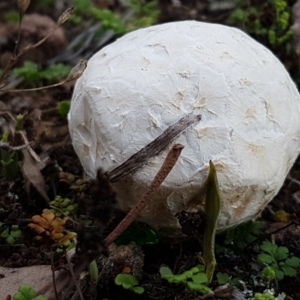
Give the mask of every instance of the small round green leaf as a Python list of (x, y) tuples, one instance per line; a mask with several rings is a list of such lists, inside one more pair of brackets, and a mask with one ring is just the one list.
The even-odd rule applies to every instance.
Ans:
[(143, 294), (144, 292), (144, 288), (140, 286), (137, 286), (132, 288), (135, 293), (138, 294)]
[(229, 282), (231, 278), (227, 273), (223, 273), (219, 272), (215, 275), (217, 276), (217, 280), (219, 285), (223, 285)]
[(204, 285), (193, 282), (189, 282), (191, 281), (187, 282), (187, 286), (191, 291), (195, 291), (200, 293), (204, 295), (205, 295), (211, 292), (211, 289)]
[(284, 267), (282, 267), (282, 272), (283, 270), (284, 275), (292, 277), (296, 277), (297, 273), (296, 269), (292, 267), (286, 266)]
[(200, 274), (197, 274), (192, 277), (192, 281), (199, 284), (204, 284), (208, 282), (208, 280), (207, 275), (203, 273), (198, 273)]
[(15, 238), (11, 236), (7, 237), (6, 240), (7, 244), (12, 245), (16, 242)]
[(182, 283), (186, 281), (187, 279), (186, 275), (183, 273), (184, 274), (179, 274), (173, 275), (173, 277), (169, 279), (169, 282), (178, 283)]
[(123, 281), (122, 286), (124, 289), (130, 289), (132, 286), (130, 283), (124, 282)]
[(9, 228), (7, 228), (1, 233), (1, 237), (4, 238), (5, 238), (9, 237), (10, 233), (9, 235)]
[(293, 258), (288, 258), (285, 262), (285, 266), (293, 267), (295, 268), (300, 266), (300, 259), (297, 257), (291, 257)]
[(17, 292), (13, 297), (13, 300), (27, 300), (27, 298), (25, 298), (25, 297), (21, 292)]
[(271, 264), (273, 261), (272, 255), (271, 257), (269, 254), (262, 253), (260, 254), (259, 254), (257, 258), (258, 258), (258, 261), (264, 264)]
[(276, 276), (276, 278), (279, 280), (283, 280), (284, 276), (284, 273), (281, 271), (276, 269), (275, 271), (274, 269)]
[(139, 282), (138, 281), (133, 275), (129, 274), (118, 274), (116, 278), (115, 279), (115, 284), (120, 285), (122, 285), (123, 288), (128, 289), (131, 287), (138, 285)]
[(174, 276), (174, 275), (171, 270), (170, 268), (166, 267), (161, 267), (159, 271), (161, 276), (163, 279), (167, 279), (167, 280), (172, 277)]
[(13, 232), (12, 230), (10, 235), (14, 238), (18, 239), (22, 237), (22, 231), (20, 230), (14, 230)]
[(193, 270), (189, 270), (187, 271), (186, 271), (182, 274), (187, 278), (192, 278), (194, 274), (192, 271)]
[(27, 285), (23, 284), (25, 285), (20, 285), (18, 290), (25, 296), (25, 299), (31, 299), (35, 297), (36, 296), (36, 292), (35, 291), (31, 286)]

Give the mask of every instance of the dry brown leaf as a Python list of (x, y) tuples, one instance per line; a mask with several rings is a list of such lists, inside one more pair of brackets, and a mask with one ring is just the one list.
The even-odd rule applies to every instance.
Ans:
[(30, 185), (34, 186), (35, 188), (44, 199), (49, 203), (49, 199), (47, 195), (46, 188), (46, 184), (44, 179), (40, 171), (40, 163), (34, 160), (31, 155), (27, 150), (27, 149), (22, 150), (22, 151), (24, 159), (23, 158), (23, 163), (21, 167), (24, 178), (27, 182), (26, 185), (26, 189), (29, 194), (29, 191)]

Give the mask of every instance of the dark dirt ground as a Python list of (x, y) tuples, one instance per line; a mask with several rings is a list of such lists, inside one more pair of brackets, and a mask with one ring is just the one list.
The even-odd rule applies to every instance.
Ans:
[[(121, 216), (108, 205), (102, 203), (101, 216), (109, 211), (109, 220), (97, 219), (86, 211), (95, 205), (93, 186), (81, 180), (76, 183), (63, 179), (66, 173), (74, 175), (76, 180), (83, 178), (83, 170), (73, 150), (68, 132), (67, 120), (57, 114), (56, 109), (58, 102), (71, 99), (74, 81), (49, 90), (26, 93), (5, 93), (0, 96), (0, 112), (8, 111), (14, 116), (26, 113), (24, 119), (24, 128), (32, 147), (38, 154), (46, 153), (49, 158), (46, 166), (41, 171), (46, 183), (47, 194), (51, 201), (57, 195), (70, 198), (80, 206), (75, 219), (84, 213), (94, 225), (106, 223), (103, 233), (103, 237), (114, 228)], [(264, 211), (260, 219), (263, 225), (263, 238), (257, 240), (244, 249), (241, 253), (236, 253), (228, 246), (227, 250), (222, 249), (217, 255), (217, 272), (227, 273), (244, 281), (248, 290), (261, 293), (267, 286), (262, 284), (261, 273), (256, 266), (255, 258), (259, 252), (259, 245), (262, 240), (271, 239), (278, 245), (286, 246), (296, 256), (300, 257), (300, 228), (298, 224), (300, 215), (300, 163), (298, 159), (280, 192)], [(169, 284), (160, 278), (158, 271), (161, 265), (167, 265), (175, 272), (183, 272), (201, 262), (201, 244), (193, 239), (179, 243), (171, 243), (163, 240), (154, 245), (143, 245), (144, 263), (140, 277), (140, 283), (145, 289), (144, 295), (138, 296), (115, 285), (112, 278), (123, 270), (130, 262), (118, 258), (114, 260), (115, 266), (110, 275), (100, 280), (97, 288), (86, 299), (159, 299), (203, 299), (198, 294), (187, 291), (183, 286)], [(20, 175), (15, 181), (6, 181), (1, 173), (0, 178), (0, 221), (6, 225), (18, 224), (23, 233), (22, 238), (10, 246), (0, 239), (0, 265), (7, 267), (19, 267), (51, 263), (51, 245), (47, 243), (37, 243), (34, 239), (35, 234), (27, 226), (32, 216), (39, 213), (48, 206), (44, 199), (32, 185), (28, 192), (24, 187), (29, 178)], [(68, 47), (80, 33), (86, 32), (91, 25), (90, 20), (86, 20), (75, 26), (67, 23), (58, 29), (44, 45), (27, 54), (17, 62), (17, 66), (21, 66), (24, 61), (28, 60), (36, 62), (43, 66), (49, 65), (55, 61), (75, 65), (80, 58), (89, 58), (92, 53), (116, 38), (113, 34), (99, 42), (93, 41), (81, 51)], [(161, 0), (159, 4), (160, 12), (158, 23), (180, 20), (191, 19), (222, 23), (226, 22), (233, 8), (210, 8), (209, 1), (183, 1), (184, 7), (173, 7), (171, 1)], [(38, 5), (38, 1), (32, 1), (24, 21), (24, 27), (20, 47), (41, 39), (63, 9), (52, 5), (50, 9)], [(17, 8), (9, 1), (0, 1), (0, 69), (4, 69), (13, 51), (18, 30), (17, 24), (7, 22), (4, 17), (6, 13)], [(300, 299), (300, 272), (295, 278), (286, 278), (280, 282), (277, 292), (287, 294), (286, 299)], [(284, 49), (277, 49), (277, 54), (296, 78), (299, 74), (298, 58), (295, 52), (287, 57)], [(273, 213), (281, 209), (294, 216), (294, 224), (286, 229), (272, 235), (268, 233), (286, 225), (277, 221)], [(222, 290), (210, 299), (245, 299), (230, 287)], [(124, 7), (117, 1), (95, 1), (98, 7), (111, 9), (124, 15)], [(13, 77), (10, 81), (11, 87), (22, 88), (31, 87)], [(57, 267), (67, 265), (62, 257), (55, 253), (54, 260)], [(224, 246), (225, 234), (217, 236), (218, 245)], [(68, 228), (75, 229), (74, 223), (68, 222)], [(218, 283), (214, 281), (212, 287), (217, 289)], [(1, 120), (0, 126), (4, 127), (5, 121)], [(6, 295), (0, 295), (0, 299), (5, 299)], [(252, 1), (253, 6), (260, 2)]]

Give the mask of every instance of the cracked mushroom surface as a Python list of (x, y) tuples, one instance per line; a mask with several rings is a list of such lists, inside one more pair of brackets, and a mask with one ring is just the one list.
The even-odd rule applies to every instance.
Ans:
[[(201, 121), (191, 126), (174, 141), (185, 146), (176, 165), (140, 216), (141, 220), (170, 236), (180, 234), (179, 221), (173, 216), (180, 210), (194, 211), (202, 207), (205, 196), (205, 186), (210, 160), (215, 164), (220, 186), (222, 209), (218, 226), (219, 231), (256, 217), (279, 190), (300, 149), (300, 97), (295, 85), (282, 64), (270, 51), (240, 30), (226, 26), (192, 21), (183, 21), (154, 26), (129, 33), (101, 50), (90, 59), (86, 70), (76, 83), (69, 116), (69, 128), (74, 147), (88, 175), (95, 177), (97, 168), (101, 167), (105, 171), (111, 171), (163, 133), (169, 126), (190, 113), (203, 115)], [(169, 151), (170, 147), (154, 158), (142, 168), (114, 185), (118, 198), (118, 206), (127, 212), (146, 191)]]

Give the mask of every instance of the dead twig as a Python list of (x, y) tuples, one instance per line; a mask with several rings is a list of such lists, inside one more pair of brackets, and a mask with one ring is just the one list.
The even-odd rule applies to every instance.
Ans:
[(201, 115), (188, 114), (187, 116), (182, 118), (178, 121), (169, 127), (159, 136), (153, 141), (147, 145), (119, 166), (107, 174), (109, 180), (113, 183), (121, 180), (130, 174), (135, 172), (149, 162), (152, 157), (159, 155), (162, 151), (166, 149), (167, 147), (173, 140), (190, 126), (195, 123), (201, 121)]
[(2, 149), (10, 152), (17, 151), (15, 152), (23, 150), (28, 148), (30, 144), (26, 144), (18, 146), (12, 146), (8, 143), (2, 142), (0, 140), (0, 149)]
[(113, 231), (106, 237), (104, 241), (107, 246), (116, 240), (129, 226), (139, 215), (146, 206), (150, 201), (151, 197), (162, 183), (168, 175), (176, 163), (179, 157), (184, 146), (180, 144), (175, 144), (170, 151), (167, 156), (162, 166), (156, 175), (149, 188), (143, 196), (138, 202), (135, 207), (131, 209), (129, 213), (126, 216)]

